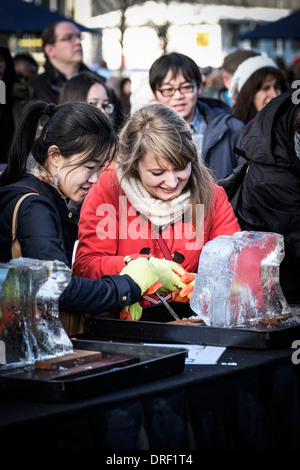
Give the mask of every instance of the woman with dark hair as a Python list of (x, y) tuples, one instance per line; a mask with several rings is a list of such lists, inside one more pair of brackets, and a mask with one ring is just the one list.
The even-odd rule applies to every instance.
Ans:
[(287, 90), (287, 84), (283, 72), (279, 69), (274, 61), (266, 55), (262, 54), (247, 59), (240, 64), (233, 75), (230, 85), (229, 92), (229, 96), (233, 103), (233, 116), (246, 124), (271, 100)]
[[(109, 98), (109, 91), (104, 84), (104, 80), (96, 74), (92, 72), (81, 72), (68, 80), (63, 86), (59, 94), (58, 103), (61, 104), (77, 101), (83, 101), (95, 106), (103, 112), (110, 116), (114, 121), (114, 105), (111, 104)], [(71, 200), (69, 203), (69, 207), (74, 215), (79, 219), (81, 207), (82, 207), (83, 199), (79, 204)]]
[(76, 75), (67, 81), (62, 88), (59, 94), (59, 104), (76, 101), (85, 101), (92, 105), (97, 107), (102, 111), (111, 116), (114, 110), (114, 106), (110, 103), (109, 94), (110, 90), (107, 89), (102, 79), (93, 72), (82, 72)]
[[(69, 198), (77, 202), (83, 199), (97, 180), (104, 165), (113, 158), (116, 147), (116, 137), (110, 121), (105, 114), (95, 107), (83, 102), (70, 103), (59, 106), (42, 102), (37, 102), (27, 108), (16, 131), (12, 146), (9, 153), (7, 167), (0, 176), (0, 262), (9, 262), (12, 257), (12, 220), (15, 207), (22, 196), (27, 195), (18, 210), (17, 238), (21, 248), (21, 257), (45, 260), (59, 260), (71, 268), (73, 248), (77, 235), (77, 224), (67, 205)], [(140, 300), (144, 291), (159, 279), (151, 264), (142, 259), (131, 263), (121, 272), (122, 276), (107, 276), (100, 279), (89, 279), (74, 277), (61, 295), (59, 301), (59, 310), (65, 312), (97, 314), (111, 309), (120, 308)], [(37, 138), (37, 129), (41, 118), (46, 116), (48, 119)], [(28, 169), (27, 161), (29, 153), (35, 164)]]

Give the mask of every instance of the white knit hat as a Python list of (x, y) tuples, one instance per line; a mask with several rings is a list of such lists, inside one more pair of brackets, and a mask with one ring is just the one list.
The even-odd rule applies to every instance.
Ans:
[(263, 54), (247, 59), (240, 64), (235, 72), (232, 77), (229, 89), (228, 94), (231, 99), (236, 99), (238, 94), (243, 86), (250, 77), (254, 73), (258, 70), (265, 67), (272, 67), (278, 69), (278, 68), (275, 62), (265, 54)]

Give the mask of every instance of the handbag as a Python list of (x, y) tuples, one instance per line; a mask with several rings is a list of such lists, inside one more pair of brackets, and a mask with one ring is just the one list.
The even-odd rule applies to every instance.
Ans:
[(16, 204), (13, 212), (12, 223), (12, 240), (11, 249), (12, 257), (13, 259), (18, 258), (22, 256), (21, 247), (19, 242), (17, 238), (17, 217), (19, 208), (24, 199), (25, 199), (29, 196), (34, 195), (39, 195), (36, 193), (27, 193), (20, 197), (20, 198)]

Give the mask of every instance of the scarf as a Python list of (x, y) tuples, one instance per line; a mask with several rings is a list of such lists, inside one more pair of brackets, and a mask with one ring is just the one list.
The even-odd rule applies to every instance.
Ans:
[(180, 220), (187, 209), (189, 205), (190, 197), (190, 191), (186, 191), (176, 198), (172, 200), (166, 201), (154, 198), (144, 187), (142, 183), (139, 179), (131, 178), (128, 179), (122, 178), (122, 171), (116, 164), (116, 173), (121, 186), (131, 205), (141, 214), (147, 217), (154, 226), (162, 229)]

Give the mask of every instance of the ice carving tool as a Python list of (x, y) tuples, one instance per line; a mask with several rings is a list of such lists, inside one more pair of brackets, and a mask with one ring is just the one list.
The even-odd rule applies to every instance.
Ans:
[[(164, 297), (159, 294), (157, 290), (155, 293), (155, 294), (173, 317), (176, 320), (180, 320), (179, 316), (176, 313), (169, 304), (164, 298)], [(126, 265), (133, 261), (133, 257), (132, 259), (129, 255), (124, 258), (124, 261)]]

